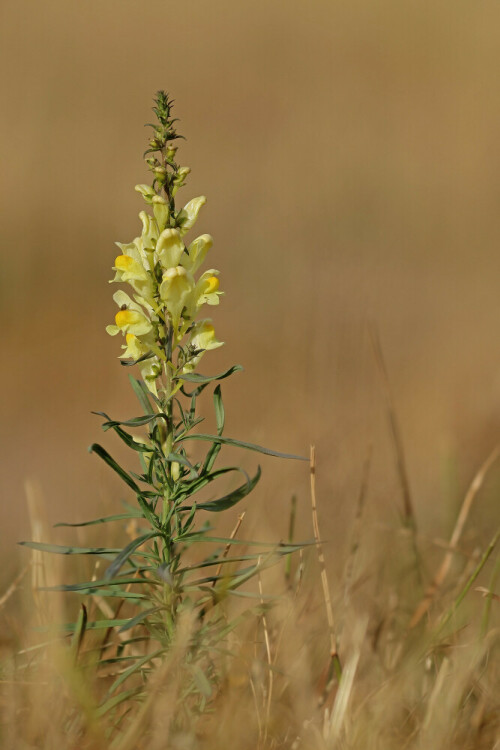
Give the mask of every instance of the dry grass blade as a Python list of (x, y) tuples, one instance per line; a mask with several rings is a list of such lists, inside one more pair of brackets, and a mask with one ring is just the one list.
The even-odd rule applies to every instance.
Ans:
[[(220, 575), (222, 570), (223, 560), (226, 559), (231, 547), (231, 542), (229, 541), (226, 545), (223, 552), (221, 557), (221, 561), (217, 567), (214, 579), (212, 586), (215, 586), (216, 582)], [(238, 516), (237, 522), (230, 535), (229, 539), (232, 540), (235, 538), (244, 519), (246, 511), (245, 511)]]
[[(312, 514), (312, 518), (314, 534), (320, 567), (321, 581), (326, 610), (330, 641), (330, 666), (335, 672), (338, 681), (340, 681), (342, 670), (336, 642), (335, 624), (326, 570), (325, 559), (323, 553), (318, 520), (316, 494), (316, 472), (315, 447), (311, 445), (310, 452), (310, 481)], [(325, 690), (328, 689), (329, 679), (327, 679)]]
[(351, 589), (356, 559), (359, 548), (360, 525), (366, 500), (368, 484), (373, 450), (373, 447), (370, 443), (364, 465), (360, 490), (358, 498), (356, 513), (351, 538), (351, 543), (349, 555), (345, 568), (344, 602), (347, 602)]
[(403, 497), (403, 503), (405, 520), (406, 524), (416, 531), (416, 522), (409, 482), (402, 439), (394, 405), (390, 385), (389, 378), (383, 355), (378, 332), (374, 324), (370, 322), (369, 327), (369, 333), (377, 366), (381, 377), (384, 393), (391, 434), (393, 441)]
[(10, 585), (5, 592), (0, 598), (0, 608), (2, 608), (16, 591), (20, 583), (30, 568), (29, 564), (23, 568)]
[[(259, 572), (258, 579), (258, 583), (259, 593), (261, 597), (261, 603), (263, 608), (262, 621), (266, 650), (266, 654), (268, 666), (268, 684), (265, 719), (262, 740), (262, 745), (265, 746), (269, 728), (271, 713), (271, 708), (273, 688), (273, 669), (269, 630), (264, 608), (265, 604), (263, 594), (262, 578)], [(259, 566), (261, 561), (259, 556)]]
[(483, 483), (485, 477), (487, 473), (500, 454), (500, 446), (496, 446), (495, 448), (476, 474), (466, 494), (459, 513), (457, 519), (449, 544), (449, 548), (444, 557), (440, 567), (433, 580), (426, 592), (424, 597), (417, 607), (410, 621), (409, 627), (412, 628), (416, 626), (427, 612), (436, 594), (442, 585), (448, 574), (454, 554), (461, 536), (474, 500)]

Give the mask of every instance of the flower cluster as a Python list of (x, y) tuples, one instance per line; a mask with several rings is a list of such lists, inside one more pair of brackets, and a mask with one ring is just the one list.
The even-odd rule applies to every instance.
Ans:
[[(218, 271), (212, 268), (196, 276), (213, 243), (211, 235), (203, 234), (186, 246), (184, 237), (194, 225), (206, 200), (204, 196), (192, 199), (179, 211), (175, 210), (174, 197), (190, 170), (186, 167), (178, 167), (174, 160), (176, 149), (167, 142), (173, 131), (167, 129), (171, 121), (166, 120), (164, 140), (157, 133), (151, 142), (152, 150), (158, 150), (163, 160), (147, 159), (148, 164), (155, 177), (154, 186), (138, 185), (136, 189), (153, 212), (142, 211), (139, 216), (142, 222), (142, 234), (128, 244), (116, 243), (122, 253), (115, 258), (113, 282), (127, 283), (133, 290), (132, 298), (123, 289), (112, 295), (119, 309), (115, 317), (115, 325), (109, 325), (106, 330), (110, 335), (123, 334), (126, 342), (121, 358), (128, 360), (127, 364), (137, 364), (149, 390), (158, 396), (158, 379), (166, 373), (168, 382), (171, 371), (187, 373), (194, 370), (204, 351), (223, 345), (216, 338), (210, 318), (197, 318), (203, 305), (218, 305), (220, 297)], [(178, 354), (175, 368), (172, 359), (176, 349)]]

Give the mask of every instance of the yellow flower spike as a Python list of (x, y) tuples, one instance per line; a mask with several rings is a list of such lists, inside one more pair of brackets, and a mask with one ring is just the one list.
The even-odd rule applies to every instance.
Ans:
[(182, 236), (193, 227), (198, 217), (200, 210), (207, 200), (205, 196), (201, 196), (190, 200), (179, 213), (177, 217), (177, 222), (179, 226), (179, 230)]
[(191, 243), (188, 248), (188, 253), (183, 255), (181, 259), (181, 264), (189, 271), (194, 274), (202, 264), (206, 255), (212, 246), (213, 244), (213, 238), (208, 234), (203, 234)]
[(169, 209), (168, 202), (161, 196), (155, 195), (152, 200), (153, 211), (157, 226), (160, 233), (164, 231), (167, 225), (169, 218)]
[(172, 319), (174, 331), (177, 337), (178, 327), (183, 309), (187, 306), (189, 299), (192, 295), (195, 286), (193, 276), (180, 265), (175, 268), (170, 268), (164, 272), (162, 282), (160, 286), (160, 295)]
[(163, 269), (167, 270), (178, 266), (184, 251), (184, 244), (181, 238), (180, 232), (176, 229), (164, 229), (159, 238), (156, 247), (156, 255)]

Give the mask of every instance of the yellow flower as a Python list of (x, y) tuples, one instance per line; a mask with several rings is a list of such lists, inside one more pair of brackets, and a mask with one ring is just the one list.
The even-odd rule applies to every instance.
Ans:
[(213, 244), (213, 238), (208, 234), (204, 234), (194, 240), (188, 247), (188, 252), (183, 254), (179, 262), (189, 271), (194, 274), (196, 272), (203, 262), (207, 253)]
[(201, 196), (190, 200), (179, 213), (177, 219), (180, 228), (179, 230), (182, 236), (193, 227), (198, 217), (199, 212), (201, 208), (206, 202), (206, 196)]
[(132, 301), (124, 291), (120, 290), (113, 295), (113, 299), (120, 308), (115, 317), (115, 325), (107, 326), (106, 330), (109, 334), (114, 336), (121, 331), (124, 334), (131, 333), (137, 336), (145, 335), (153, 329), (153, 325), (140, 305)]
[(153, 211), (157, 226), (160, 233), (164, 230), (168, 222), (169, 218), (169, 209), (168, 202), (161, 196), (155, 194), (152, 200)]
[(142, 377), (150, 391), (157, 395), (156, 378), (161, 374), (161, 365), (157, 357), (151, 352), (151, 346), (155, 344), (153, 340), (149, 341), (147, 338), (142, 340), (132, 333), (126, 333), (126, 346), (123, 353), (120, 357), (130, 359), (136, 361), (149, 354), (152, 355), (147, 358), (137, 363)]
[(206, 303), (210, 305), (219, 305), (219, 296), (224, 293), (218, 291), (219, 287), (218, 271), (214, 269), (210, 269), (201, 276), (196, 285), (195, 292), (197, 309), (199, 309), (202, 304)]
[(110, 281), (115, 282), (128, 282), (136, 292), (142, 297), (151, 303), (154, 291), (153, 281), (151, 275), (147, 273), (143, 265), (143, 260), (139, 249), (133, 244), (126, 249), (124, 254), (117, 256), (113, 267), (116, 272), (116, 276)]
[(195, 369), (204, 352), (222, 346), (224, 342), (221, 342), (216, 339), (214, 327), (210, 319), (204, 319), (194, 325), (191, 334), (190, 343), (190, 347), (193, 352), (194, 356), (183, 368), (184, 372), (189, 372)]
[(143, 249), (147, 252), (151, 252), (154, 250), (159, 234), (157, 225), (155, 219), (144, 211), (143, 211), (138, 215), (143, 225), (143, 229), (141, 237)]
[(156, 256), (163, 269), (167, 270), (178, 266), (184, 251), (184, 244), (182, 240), (180, 232), (176, 229), (169, 228), (164, 230), (161, 234), (156, 245)]
[(171, 317), (175, 335), (178, 336), (178, 329), (181, 316), (184, 309), (188, 304), (195, 285), (192, 275), (182, 266), (178, 266), (174, 268), (170, 268), (164, 272), (162, 282), (160, 286), (160, 295)]

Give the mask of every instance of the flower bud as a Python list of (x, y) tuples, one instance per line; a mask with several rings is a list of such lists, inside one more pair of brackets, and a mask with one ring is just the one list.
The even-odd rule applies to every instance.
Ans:
[(178, 147), (171, 144), (169, 144), (166, 151), (166, 158), (170, 161), (172, 161), (175, 157)]
[(151, 205), (153, 197), (157, 194), (151, 186), (143, 184), (135, 185), (135, 190), (140, 193), (141, 193), (145, 201), (149, 205)]

